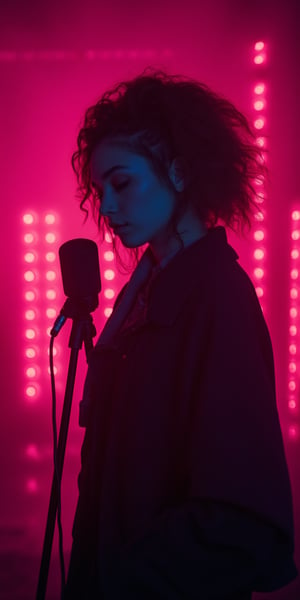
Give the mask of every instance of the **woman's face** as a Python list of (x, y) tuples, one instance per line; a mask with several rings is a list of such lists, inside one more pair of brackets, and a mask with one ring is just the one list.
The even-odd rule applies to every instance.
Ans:
[[(170, 249), (174, 248), (174, 240), (171, 242), (170, 222), (175, 206), (176, 192), (164, 185), (153, 171), (151, 163), (144, 157), (131, 151), (113, 140), (108, 139), (102, 141), (95, 149), (91, 158), (91, 180), (95, 189), (99, 192), (102, 197), (100, 201), (100, 213), (107, 218), (112, 226), (120, 224), (125, 226), (114, 231), (120, 238), (124, 246), (130, 248), (136, 247), (149, 243), (155, 255), (159, 261)], [(175, 170), (170, 169), (170, 175), (175, 184), (177, 191), (181, 191), (183, 183)]]

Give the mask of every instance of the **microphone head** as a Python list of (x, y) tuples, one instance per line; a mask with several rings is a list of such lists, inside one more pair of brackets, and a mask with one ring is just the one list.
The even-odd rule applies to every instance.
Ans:
[(80, 300), (90, 299), (92, 305), (96, 305), (89, 310), (94, 310), (98, 305), (98, 294), (101, 290), (101, 285), (99, 265), (99, 260), (97, 244), (91, 240), (83, 238), (77, 238), (65, 242), (59, 249), (59, 254), (64, 292), (68, 297)]

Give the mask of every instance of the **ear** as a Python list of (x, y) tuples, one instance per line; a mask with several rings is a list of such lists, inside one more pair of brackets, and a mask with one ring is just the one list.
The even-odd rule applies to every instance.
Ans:
[(185, 179), (183, 159), (181, 159), (178, 157), (173, 160), (169, 169), (169, 176), (176, 190), (176, 191), (180, 192), (184, 190), (185, 184)]

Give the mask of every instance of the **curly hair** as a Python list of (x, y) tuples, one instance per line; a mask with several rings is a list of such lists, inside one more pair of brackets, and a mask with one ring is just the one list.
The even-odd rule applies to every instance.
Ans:
[[(108, 137), (120, 140), (134, 152), (146, 157), (151, 163), (153, 170), (163, 183), (170, 186), (168, 168), (171, 160), (179, 156), (184, 162), (188, 182), (183, 192), (175, 192), (177, 203), (171, 223), (175, 236), (183, 243), (177, 231), (177, 225), (188, 204), (208, 229), (214, 227), (220, 221), (234, 231), (244, 231), (245, 226), (251, 230), (251, 221), (256, 211), (261, 211), (256, 184), (264, 181), (268, 173), (262, 152), (256, 141), (256, 136), (247, 119), (230, 101), (215, 93), (206, 85), (186, 76), (169, 74), (148, 66), (142, 73), (133, 79), (119, 83), (104, 93), (100, 99), (86, 110), (83, 123), (77, 138), (77, 149), (72, 155), (71, 163), (77, 178), (77, 196), (80, 200), (80, 209), (86, 213), (85, 222), (89, 212), (85, 205), (86, 201), (90, 202), (93, 216), (102, 234), (102, 243), (106, 231), (110, 232), (118, 264), (127, 270), (119, 254), (115, 237), (108, 224), (107, 219), (99, 214), (100, 198), (91, 181), (90, 164), (92, 152), (101, 140)], [(127, 249), (136, 266), (144, 247)]]

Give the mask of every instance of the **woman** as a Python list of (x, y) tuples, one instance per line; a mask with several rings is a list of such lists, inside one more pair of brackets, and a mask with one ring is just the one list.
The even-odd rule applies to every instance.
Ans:
[(195, 80), (151, 70), (106, 92), (98, 102), (87, 110), (72, 162), (77, 178), (82, 210), (89, 199), (100, 230), (113, 230), (112, 239), (120, 266), (117, 239), (136, 260), (131, 277), (118, 296), (111, 314), (91, 355), (80, 412), (80, 425), (86, 427), (79, 480), (79, 496), (73, 529), (73, 542), (66, 592), (66, 598), (185, 600), (200, 599), (250, 599), (253, 591), (271, 591), (281, 588), (296, 577), (291, 489), (276, 403), (273, 355), (269, 334), (254, 288), (227, 239), (225, 226), (238, 230), (251, 226), (251, 218), (258, 205), (253, 181), (265, 177), (266, 170), (247, 120), (232, 104)]

